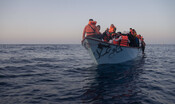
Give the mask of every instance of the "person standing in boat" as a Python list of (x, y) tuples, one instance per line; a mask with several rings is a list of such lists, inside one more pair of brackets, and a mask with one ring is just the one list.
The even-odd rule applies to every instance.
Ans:
[(97, 22), (95, 21), (92, 20), (94, 19), (89, 19), (89, 23), (85, 26), (83, 33), (83, 40), (85, 38), (85, 34), (87, 38), (88, 37), (98, 38), (101, 37), (97, 34), (100, 34), (98, 29), (96, 25)]
[(137, 33), (135, 29), (133, 29), (133, 36), (136, 37)]
[(112, 37), (114, 37), (116, 33), (115, 34), (116, 30), (116, 26), (115, 28), (114, 24), (111, 24), (109, 31), (109, 33), (110, 33)]
[(130, 28), (130, 34), (133, 35), (133, 30), (134, 29)]
[(138, 45), (137, 46), (138, 41), (137, 36), (136, 38), (137, 32), (136, 33), (135, 29), (130, 28), (130, 34), (128, 34), (128, 36), (131, 41), (130, 46), (133, 47), (137, 47)]
[(130, 33), (129, 31), (128, 37), (130, 41), (129, 46), (134, 47), (135, 43), (134, 45), (135, 41), (134, 40), (133, 30), (134, 29), (130, 28)]

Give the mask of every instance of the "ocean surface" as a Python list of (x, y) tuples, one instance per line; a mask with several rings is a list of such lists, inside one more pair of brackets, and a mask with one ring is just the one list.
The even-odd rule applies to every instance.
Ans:
[(175, 104), (175, 45), (147, 45), (145, 51), (146, 54), (144, 56), (140, 56), (136, 59), (125, 63), (113, 65), (95, 65), (91, 59), (85, 48), (80, 45), (60, 45), (62, 44), (48, 45), (44, 44), (40, 45), (2, 45), (1, 43), (0, 48), (0, 104)]

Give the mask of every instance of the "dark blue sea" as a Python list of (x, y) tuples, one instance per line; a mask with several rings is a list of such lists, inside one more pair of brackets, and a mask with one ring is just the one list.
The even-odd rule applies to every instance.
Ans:
[(147, 45), (145, 51), (145, 56), (140, 56), (134, 60), (125, 63), (113, 65), (95, 65), (87, 52), (81, 45), (60, 45), (62, 44), (48, 45), (44, 44), (40, 45), (22, 45), (24, 44), (16, 45), (2, 45), (1, 43), (0, 48), (0, 104), (175, 104), (175, 45)]

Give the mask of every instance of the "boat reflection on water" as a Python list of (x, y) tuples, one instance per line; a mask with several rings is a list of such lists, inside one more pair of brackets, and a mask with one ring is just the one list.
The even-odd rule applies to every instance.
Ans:
[(141, 90), (140, 87), (142, 84), (147, 84), (142, 81), (139, 78), (143, 71), (144, 62), (144, 57), (141, 58), (133, 61), (132, 61), (121, 64), (113, 65), (102, 65), (92, 67), (95, 68), (95, 74), (93, 81), (89, 82), (90, 83), (86, 85), (88, 86), (84, 86), (84, 92), (82, 96), (82, 103), (95, 103), (99, 104), (104, 103), (140, 103), (142, 102), (142, 98), (144, 95)]

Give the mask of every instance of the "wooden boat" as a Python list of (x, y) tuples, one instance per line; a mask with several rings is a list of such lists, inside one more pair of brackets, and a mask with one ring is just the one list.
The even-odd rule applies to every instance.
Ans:
[(140, 53), (141, 53), (139, 48), (137, 47), (122, 46), (116, 45), (109, 43), (103, 41), (98, 39), (86, 37), (82, 42), (82, 44), (85, 48), (86, 50), (87, 48), (88, 52), (92, 58), (94, 60), (95, 64), (114, 64), (121, 63), (131, 60), (135, 59), (138, 55)]

